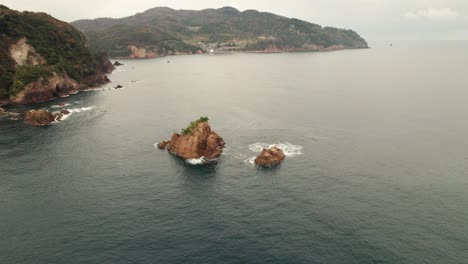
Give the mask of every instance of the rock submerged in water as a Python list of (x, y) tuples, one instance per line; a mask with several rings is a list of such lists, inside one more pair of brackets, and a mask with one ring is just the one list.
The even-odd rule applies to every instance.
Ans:
[(157, 147), (162, 150), (166, 148), (166, 146), (170, 144), (170, 141), (163, 141), (159, 143), (158, 142)]
[(40, 110), (31, 110), (26, 112), (26, 116), (24, 122), (27, 124), (34, 126), (45, 126), (50, 124), (55, 121), (56, 116), (46, 110), (42, 109), (38, 109)]
[(122, 66), (125, 64), (123, 64), (118, 61), (116, 61), (113, 65), (119, 67), (117, 66)]
[(282, 150), (276, 147), (274, 147), (267, 149), (263, 149), (261, 153), (255, 160), (255, 164), (263, 167), (267, 167), (270, 168), (275, 166), (279, 164), (284, 160), (286, 156)]
[(203, 158), (209, 160), (214, 159), (222, 154), (225, 144), (224, 140), (216, 132), (212, 131), (207, 118), (200, 118), (199, 120), (192, 122), (188, 128), (183, 130), (182, 134), (174, 133), (170, 141), (161, 142), (158, 146), (161, 149), (167, 148), (171, 153), (186, 160)]
[(70, 111), (66, 109), (61, 110), (60, 112), (56, 113), (54, 113), (55, 119), (58, 121), (62, 121), (62, 118), (67, 115), (70, 114)]

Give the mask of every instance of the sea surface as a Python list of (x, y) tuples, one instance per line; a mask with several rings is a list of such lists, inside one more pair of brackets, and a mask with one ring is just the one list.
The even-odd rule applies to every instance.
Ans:
[[(97, 263), (201, 263), (205, 264), (258, 263), (334, 263), (409, 263), (468, 263), (468, 42), (417, 42), (371, 43), (372, 49), (317, 53), (205, 55), (168, 57), (150, 60), (123, 60), (124, 65), (109, 76), (113, 83), (99, 89), (41, 104), (7, 109), (13, 111), (44, 107), (53, 111), (60, 110), (62, 102), (73, 113), (64, 120), (47, 127), (37, 128), (3, 118), (0, 122), (0, 264)], [(171, 134), (201, 116), (209, 116), (212, 127), (227, 141), (227, 149), (217, 162), (206, 166), (191, 165), (155, 148), (154, 143), (171, 138)], [(263, 146), (278, 145), (289, 155), (281, 166), (273, 169), (259, 169), (250, 163)], [(125, 89), (113, 89), (120, 83)]]

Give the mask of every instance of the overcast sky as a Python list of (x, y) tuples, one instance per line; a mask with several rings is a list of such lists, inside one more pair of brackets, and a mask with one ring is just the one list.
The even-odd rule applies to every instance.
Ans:
[(0, 0), (0, 3), (16, 10), (42, 11), (62, 20), (70, 22), (78, 19), (104, 17), (122, 17), (131, 15), (153, 7), (166, 6), (178, 9), (194, 9), (215, 8), (225, 6), (232, 6), (241, 10), (252, 9), (271, 12), (289, 17), (293, 17), (324, 25), (354, 29), (365, 38), (371, 40), (418, 39), (436, 40), (441, 39), (468, 39), (468, 0), (292, 0), (288, 1), (284, 0), (112, 0)]

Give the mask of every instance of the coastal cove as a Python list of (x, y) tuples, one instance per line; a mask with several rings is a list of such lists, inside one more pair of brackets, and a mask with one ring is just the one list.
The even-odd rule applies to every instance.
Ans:
[[(372, 48), (329, 52), (176, 56), (146, 60), (118, 60), (123, 64), (107, 76), (112, 82), (97, 89), (83, 90), (75, 95), (37, 104), (8, 105), (6, 111), (17, 112), (42, 108), (52, 111), (69, 110), (70, 114), (61, 121), (45, 127), (32, 127), (0, 116), (0, 193), (2, 200), (0, 211), (0, 263), (187, 263), (227, 264), (242, 263), (358, 263), (464, 263), (468, 257), (467, 247), (468, 161), (467, 125), (464, 121), (468, 115), (466, 62), (468, 58), (468, 42), (434, 42), (370, 42)], [(195, 166), (158, 149), (155, 144), (186, 127), (189, 122), (205, 115), (227, 145), (218, 161), (204, 166)], [(252, 163), (263, 148), (275, 146), (283, 150), (286, 157), (281, 166), (271, 169), (256, 168)]]

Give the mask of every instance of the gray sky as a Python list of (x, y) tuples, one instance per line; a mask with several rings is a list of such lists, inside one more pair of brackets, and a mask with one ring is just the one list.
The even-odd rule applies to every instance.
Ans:
[(323, 25), (354, 29), (368, 40), (419, 39), (435, 40), (442, 39), (468, 39), (468, 0), (292, 0), (288, 1), (284, 0), (112, 0), (0, 0), (0, 3), (16, 10), (43, 11), (59, 19), (70, 22), (78, 19), (104, 17), (125, 17), (158, 6), (167, 6), (177, 9), (194, 9), (215, 8), (225, 6), (232, 6), (241, 10), (255, 9), (301, 19)]

